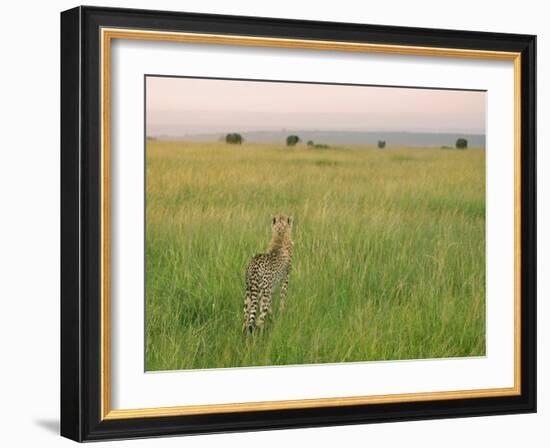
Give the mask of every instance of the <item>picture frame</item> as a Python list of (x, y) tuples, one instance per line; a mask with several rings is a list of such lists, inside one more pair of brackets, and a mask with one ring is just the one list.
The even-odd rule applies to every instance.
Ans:
[[(536, 36), (526, 35), (323, 22), (91, 7), (78, 7), (61, 13), (61, 435), (79, 442), (98, 440), (322, 426), (536, 412)], [(113, 138), (110, 77), (114, 66), (112, 44), (120, 40), (198, 44), (206, 47), (232, 45), (261, 53), (262, 49), (354, 54), (394, 55), (459, 60), (507, 61), (513, 65), (513, 79), (509, 93), (513, 98), (513, 190), (513, 241), (508, 241), (513, 247), (514, 270), (513, 317), (513, 386), (464, 390), (328, 397), (322, 395), (307, 399), (193, 405), (116, 409), (111, 407), (112, 382), (111, 319), (112, 314), (111, 287), (118, 280), (111, 270), (111, 248), (118, 236), (111, 233), (112, 142)]]

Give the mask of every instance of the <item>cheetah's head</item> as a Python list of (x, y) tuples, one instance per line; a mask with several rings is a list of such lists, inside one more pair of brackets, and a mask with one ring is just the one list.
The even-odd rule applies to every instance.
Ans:
[(272, 229), (274, 234), (281, 236), (290, 235), (291, 227), (292, 229), (293, 220), (292, 216), (282, 215), (284, 214), (280, 214), (274, 216), (272, 220)]

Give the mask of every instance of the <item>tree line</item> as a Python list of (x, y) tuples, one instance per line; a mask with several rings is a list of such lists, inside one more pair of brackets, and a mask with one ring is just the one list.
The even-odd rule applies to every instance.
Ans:
[[(228, 144), (241, 144), (244, 140), (241, 134), (237, 133), (228, 133), (225, 137), (225, 142)], [(292, 134), (286, 138), (286, 145), (290, 147), (297, 145), (301, 141), (300, 136)], [(458, 138), (455, 143), (455, 147), (458, 149), (465, 149), (468, 147), (468, 143), (467, 139), (463, 138)], [(307, 141), (307, 146), (311, 147), (320, 148), (327, 148), (330, 146), (323, 144), (315, 144), (312, 139)], [(384, 149), (386, 146), (386, 140), (378, 140), (377, 145), (378, 149)], [(448, 149), (448, 146), (443, 146), (442, 149)]]

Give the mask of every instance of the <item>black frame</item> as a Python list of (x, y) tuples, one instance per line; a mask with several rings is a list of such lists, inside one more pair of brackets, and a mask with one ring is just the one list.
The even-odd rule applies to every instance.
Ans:
[[(536, 96), (536, 36), (526, 35), (323, 22), (91, 7), (78, 7), (61, 13), (61, 435), (78, 441), (289, 428), (518, 413), (536, 412)], [(405, 403), (376, 404), (318, 408), (115, 420), (101, 420), (100, 413), (100, 305), (100, 98), (100, 27), (115, 27), (283, 38), (322, 40), (518, 52), (521, 56), (521, 361), (521, 396), (443, 400)]]

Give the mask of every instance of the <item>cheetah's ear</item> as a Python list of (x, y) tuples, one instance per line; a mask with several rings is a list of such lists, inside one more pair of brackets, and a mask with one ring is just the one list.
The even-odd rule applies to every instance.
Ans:
[(272, 224), (275, 225), (276, 221), (276, 217), (274, 216), (272, 219)]

